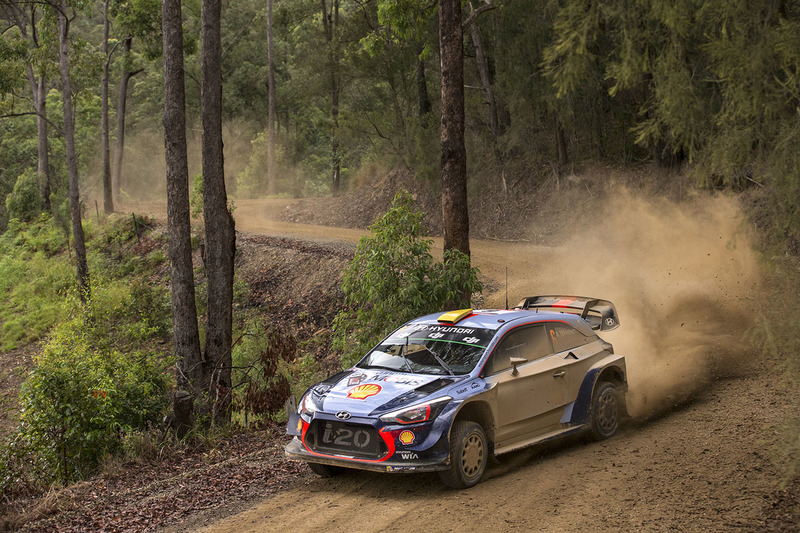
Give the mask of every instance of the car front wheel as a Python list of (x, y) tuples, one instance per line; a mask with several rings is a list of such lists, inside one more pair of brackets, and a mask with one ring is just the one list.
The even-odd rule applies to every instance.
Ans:
[(481, 426), (475, 422), (462, 420), (455, 422), (451, 430), (450, 441), (450, 469), (440, 472), (440, 477), (443, 483), (451, 488), (462, 489), (471, 487), (478, 483), (484, 475), (489, 455), (488, 442), (485, 432)]
[(609, 438), (615, 434), (619, 427), (623, 409), (623, 401), (618, 387), (615, 383), (607, 381), (602, 381), (596, 385), (591, 408), (591, 427), (594, 437), (598, 440), (603, 440)]

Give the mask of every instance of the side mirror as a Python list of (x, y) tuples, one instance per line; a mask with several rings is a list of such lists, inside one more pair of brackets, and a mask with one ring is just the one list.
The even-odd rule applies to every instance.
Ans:
[(520, 365), (525, 363), (529, 360), (527, 358), (517, 357), (511, 357), (510, 362), (513, 368), (512, 372), (512, 376), (515, 376), (519, 374), (519, 372), (516, 365)]

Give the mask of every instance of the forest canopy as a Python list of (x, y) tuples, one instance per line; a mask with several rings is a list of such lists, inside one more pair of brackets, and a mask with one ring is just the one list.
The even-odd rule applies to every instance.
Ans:
[[(468, 166), (472, 186), (500, 190), (534, 185), (554, 169), (559, 173), (588, 158), (624, 163), (688, 164), (700, 183), (713, 186), (763, 186), (775, 191), (770, 219), (780, 233), (798, 240), (800, 226), (790, 200), (797, 198), (800, 175), (797, 110), (800, 87), (800, 2), (785, 0), (764, 1), (692, 0), (631, 2), (624, 0), (543, 0), (531, 2), (495, 2), (464, 31), (464, 72)], [(274, 0), (275, 184), (267, 184), (268, 96), (267, 4), (253, 0), (231, 0), (223, 5), (221, 25), (224, 129), (228, 188), (234, 196), (329, 194), (334, 186), (334, 167), (343, 188), (359, 185), (374, 167), (407, 166), (423, 181), (438, 177), (439, 68), (436, 3), (413, 0)], [(104, 2), (68, 1), (71, 24), (69, 43), (76, 126), (76, 146), (82, 189), (91, 197), (103, 197), (99, 150), (102, 69), (109, 60), (111, 125), (124, 110), (124, 129), (110, 127), (111, 144), (128, 130), (114, 201), (164, 192), (160, 137), (163, 94), (160, 5), (152, 0), (108, 0), (109, 38), (103, 46)], [(40, 185), (42, 206), (65, 201), (66, 183), (55, 16), (47, 4), (7, 0), (0, 2), (3, 25), (0, 40), (0, 196), (20, 205), (13, 193), (38, 170), (40, 182), (46, 169), (51, 188)], [(200, 61), (199, 50), (200, 4), (196, 0), (182, 2), (189, 146), (199, 146)], [(47, 166), (37, 160), (37, 113), (46, 113)], [(462, 2), (464, 19), (485, 3)], [(191, 175), (199, 172), (199, 156), (190, 154)], [(2, 201), (0, 227), (6, 226), (10, 214)]]

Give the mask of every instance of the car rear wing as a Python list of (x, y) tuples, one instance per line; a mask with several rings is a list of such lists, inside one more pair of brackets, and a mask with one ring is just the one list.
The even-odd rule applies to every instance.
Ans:
[(607, 331), (613, 330), (620, 326), (615, 305), (607, 300), (585, 297), (553, 295), (527, 297), (514, 307), (514, 309), (529, 309), (571, 313), (580, 315), (594, 330)]

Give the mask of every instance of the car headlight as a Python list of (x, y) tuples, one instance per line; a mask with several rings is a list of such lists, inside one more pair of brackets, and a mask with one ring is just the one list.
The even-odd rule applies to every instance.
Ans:
[(380, 420), (386, 423), (393, 423), (410, 424), (424, 422), (435, 418), (453, 398), (449, 396), (444, 396), (431, 401), (422, 403), (396, 410), (380, 416)]
[(321, 408), (316, 402), (313, 397), (315, 392), (313, 390), (309, 390), (304, 394), (299, 403), (298, 408), (298, 413), (304, 415), (311, 417), (315, 412), (319, 411)]

